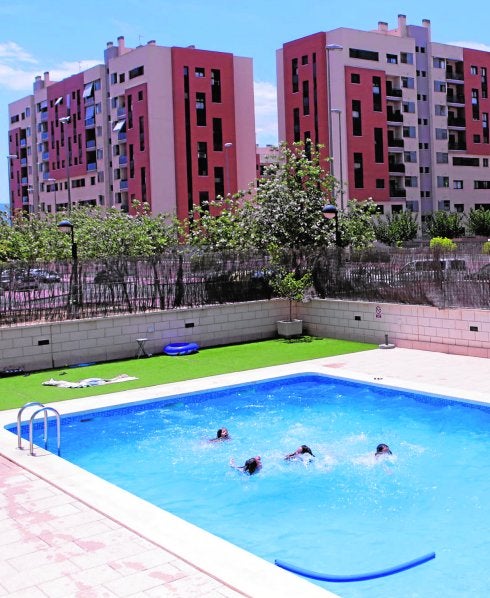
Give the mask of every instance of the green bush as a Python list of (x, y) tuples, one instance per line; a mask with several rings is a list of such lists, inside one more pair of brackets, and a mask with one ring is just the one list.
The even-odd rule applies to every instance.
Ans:
[(485, 242), (482, 247), (482, 253), (486, 254), (490, 254), (490, 240), (486, 242)]
[(448, 238), (442, 237), (435, 237), (430, 240), (430, 246), (429, 244), (430, 249), (444, 251), (453, 251), (457, 249), (457, 244)]

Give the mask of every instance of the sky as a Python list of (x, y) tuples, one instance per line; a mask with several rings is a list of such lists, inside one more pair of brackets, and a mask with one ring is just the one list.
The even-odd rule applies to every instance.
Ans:
[(31, 93), (34, 77), (49, 70), (51, 80), (59, 80), (103, 62), (103, 53), (108, 41), (116, 43), (119, 36), (124, 36), (127, 48), (153, 41), (162, 46), (195, 46), (200, 49), (228, 52), (253, 58), (257, 144), (277, 144), (276, 70), (275, 53), (286, 42), (321, 31), (327, 31), (341, 27), (365, 30), (377, 29), (378, 20), (387, 22), (390, 29), (396, 27), (398, 14), (406, 15), (408, 24), (421, 25), (424, 18), (431, 21), (432, 41), (490, 50), (490, 35), (487, 0), (473, 0), (465, 6), (443, 0), (401, 0), (397, 2), (390, 0), (336, 2), (329, 0), (196, 0), (88, 0), (77, 2), (53, 0), (0, 0), (0, 150), (4, 157), (0, 165), (0, 204), (7, 202), (8, 104)]

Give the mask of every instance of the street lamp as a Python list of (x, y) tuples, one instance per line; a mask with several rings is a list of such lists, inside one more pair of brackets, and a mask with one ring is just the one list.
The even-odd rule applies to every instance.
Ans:
[(77, 244), (75, 240), (74, 229), (74, 225), (69, 220), (65, 219), (58, 223), (58, 227), (61, 232), (68, 233), (72, 236), (71, 237), (72, 270), (70, 280), (70, 301), (69, 306), (71, 312), (76, 314), (79, 306), (79, 292), (78, 269), (78, 257)]
[[(343, 46), (336, 44), (327, 44), (326, 47), (327, 55), (326, 53), (327, 71), (327, 82), (328, 104), (328, 117), (329, 139), (329, 154), (331, 158), (333, 152), (332, 148), (333, 144), (332, 125), (331, 106), (332, 106), (331, 99), (331, 74), (330, 53), (333, 51), (339, 51), (343, 50)], [(333, 160), (330, 163), (330, 174), (334, 177), (334, 165)]]
[(10, 218), (12, 222), (12, 220), (14, 212), (14, 208), (11, 189), (10, 190), (11, 178), (12, 160), (17, 159), (18, 159), (18, 155), (16, 154), (9, 154), (7, 155), (8, 165), (8, 177), (9, 199), (9, 206)]
[(344, 208), (344, 191), (343, 170), (342, 147), (342, 136), (341, 121), (342, 109), (331, 108), (330, 113), (336, 113), (338, 116), (338, 124), (339, 146), (339, 156), (340, 178), (340, 207), (343, 212)]
[(337, 247), (341, 247), (341, 240), (339, 228), (338, 215), (338, 210), (336, 206), (331, 204), (327, 204), (322, 208), (322, 212), (325, 218), (329, 220), (334, 219), (335, 223), (335, 242)]
[(48, 178), (46, 182), (51, 183), (54, 188), (54, 212), (58, 211), (57, 210), (57, 195), (56, 197), (57, 191), (57, 179), (53, 178)]
[(226, 185), (225, 196), (230, 193), (230, 173), (229, 156), (229, 152), (228, 150), (233, 147), (233, 143), (229, 142), (228, 142), (224, 144), (225, 156), (225, 171)]
[(71, 196), (70, 180), (69, 167), (70, 156), (69, 145), (69, 141), (68, 137), (66, 133), (66, 127), (71, 121), (71, 116), (60, 117), (59, 120), (62, 126), (62, 131), (66, 148), (65, 153), (66, 170), (67, 188), (67, 199), (68, 203), (67, 210), (68, 214), (71, 214), (71, 205), (72, 207)]

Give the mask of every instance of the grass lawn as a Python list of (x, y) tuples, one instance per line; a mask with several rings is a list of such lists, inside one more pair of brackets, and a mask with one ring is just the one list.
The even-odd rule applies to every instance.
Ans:
[[(180, 356), (159, 355), (149, 358), (133, 359), (101, 363), (83, 367), (71, 367), (0, 378), (0, 410), (20, 407), (25, 403), (34, 401), (45, 403), (122, 391), (127, 390), (227, 373), (283, 364), (374, 349), (378, 345), (324, 338), (304, 337), (296, 340), (275, 339), (257, 342), (203, 349), (194, 355)], [(136, 377), (137, 380), (94, 387), (80, 388), (60, 388), (49, 386), (43, 386), (43, 382), (51, 379), (75, 382), (88, 378), (111, 378), (123, 374)]]

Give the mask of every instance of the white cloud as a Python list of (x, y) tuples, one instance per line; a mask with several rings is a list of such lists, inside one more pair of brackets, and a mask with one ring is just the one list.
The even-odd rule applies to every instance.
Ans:
[(258, 144), (262, 146), (269, 144), (278, 144), (277, 107), (277, 89), (274, 84), (267, 82), (260, 82), (256, 81), (254, 84), (255, 106), (256, 134)]
[(37, 61), (30, 53), (25, 50), (15, 42), (9, 41), (8, 42), (0, 43), (0, 60), (3, 62), (13, 60), (21, 62), (26, 62), (35, 64)]
[(490, 45), (472, 41), (456, 41), (452, 42), (448, 42), (449, 45), (452, 45), (467, 48), (483, 51), (488, 52), (490, 52)]

